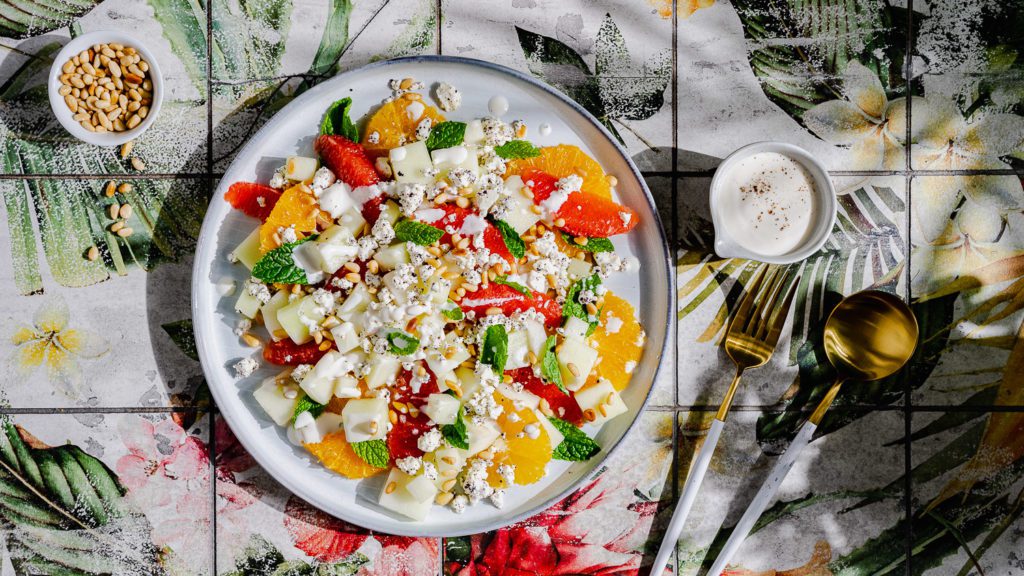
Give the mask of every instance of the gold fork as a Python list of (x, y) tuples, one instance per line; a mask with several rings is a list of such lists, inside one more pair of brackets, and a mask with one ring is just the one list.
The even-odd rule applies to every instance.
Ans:
[(728, 327), (725, 342), (725, 351), (737, 366), (737, 371), (704, 441), (695, 458), (657, 556), (649, 574), (661, 574), (677, 542), (693, 504), (719, 439), (742, 375), (746, 370), (764, 365), (771, 358), (790, 308), (799, 277), (785, 288), (789, 273), (774, 267), (765, 283), (767, 266), (760, 270), (748, 289)]

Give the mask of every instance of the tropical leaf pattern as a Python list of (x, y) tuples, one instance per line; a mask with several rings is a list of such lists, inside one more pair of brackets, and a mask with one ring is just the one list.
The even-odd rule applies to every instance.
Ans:
[[(756, 404), (742, 406), (716, 456), (695, 524), (679, 544), (675, 574), (705, 570), (732, 529), (723, 509), (742, 505), (744, 490), (785, 446), (835, 377), (820, 345), (824, 319), (840, 296), (869, 286), (909, 297), (922, 332), (918, 348), (905, 369), (887, 380), (846, 387), (817, 431), (816, 453), (761, 520), (732, 573), (746, 575), (1009, 574), (1021, 568), (1016, 547), (1024, 508), (1024, 381), (1024, 188), (1017, 173), (1024, 164), (1023, 6), (1019, 1), (905, 8), (902, 3), (780, 0), (648, 2), (606, 7), (517, 0), (490, 8), (463, 1), (148, 0), (127, 6), (83, 0), (0, 3), (0, 195), (7, 235), (1, 235), (11, 331), (4, 336), (10, 365), (0, 401), (32, 412), (37, 398), (61, 390), (69, 414), (3, 416), (0, 438), (0, 512), (4, 561), (17, 574), (211, 574), (214, 553), (220, 574), (231, 576), (434, 574), (450, 575), (643, 573), (670, 515), (671, 493), (710, 424), (708, 408), (667, 403), (644, 415), (628, 449), (581, 490), (530, 520), (493, 532), (443, 540), (375, 535), (311, 509), (263, 474), (220, 419), (212, 421), (186, 302), (162, 315), (163, 284), (186, 271), (215, 178), (254, 131), (298, 94), (355, 64), (414, 53), (474, 54), (526, 70), (566, 93), (601, 121), (621, 143), (636, 137), (647, 148), (712, 155), (712, 143), (688, 139), (687, 111), (727, 142), (796, 138), (812, 152), (838, 159), (839, 217), (826, 247), (790, 270), (799, 281), (791, 326), (768, 385), (751, 378)], [(134, 148), (152, 175), (137, 174), (117, 151), (74, 143), (51, 118), (44, 79), (62, 40), (106, 20), (155, 32), (171, 91), (159, 122)], [(697, 203), (673, 193), (676, 206), (658, 206), (678, 245), (678, 315), (681, 332), (676, 380), (712, 388), (722, 369), (690, 369), (716, 356), (731, 311), (764, 263), (714, 256), (712, 227)], [(78, 294), (117, 302), (132, 282), (146, 285), (148, 334), (118, 331), (89, 317)], [(140, 366), (129, 414), (108, 413), (106, 370), (139, 360)], [(128, 238), (112, 234), (106, 208), (114, 202), (133, 207)], [(692, 176), (662, 162), (648, 178), (678, 187)], [(156, 377), (171, 365), (193, 367), (188, 390)], [(156, 358), (125, 358), (124, 347), (148, 336)], [(748, 83), (764, 102), (716, 103), (734, 99)], [(702, 95), (705, 80), (726, 77), (727, 90)], [(63, 445), (48, 446), (23, 427), (40, 419), (51, 424), (30, 429)], [(107, 198), (108, 181), (131, 184)], [(740, 52), (717, 55), (735, 36)], [(647, 31), (676, 29), (670, 41)]]

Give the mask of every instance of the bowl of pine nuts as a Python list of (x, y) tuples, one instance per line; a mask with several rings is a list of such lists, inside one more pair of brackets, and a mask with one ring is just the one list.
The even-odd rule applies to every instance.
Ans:
[(133, 36), (119, 31), (95, 31), (74, 38), (58, 53), (50, 70), (48, 93), (51, 107), (59, 122), (70, 134), (87, 143), (103, 146), (116, 146), (137, 138), (153, 123), (159, 111), (163, 96), (162, 76), (154, 55)]

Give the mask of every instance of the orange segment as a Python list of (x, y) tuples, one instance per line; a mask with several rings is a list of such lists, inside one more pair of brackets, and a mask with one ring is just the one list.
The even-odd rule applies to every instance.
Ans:
[(562, 178), (574, 173), (583, 178), (582, 191), (611, 199), (611, 187), (608, 181), (608, 177), (598, 163), (577, 146), (563, 144), (555, 146), (543, 147), (539, 157), (512, 160), (507, 163), (506, 176), (521, 175), (530, 169), (543, 171), (557, 178)]
[(358, 456), (347, 441), (343, 430), (325, 436), (321, 442), (314, 444), (305, 444), (305, 446), (313, 455), (317, 457), (324, 466), (349, 478), (356, 479), (365, 478), (384, 471), (384, 469), (374, 467), (367, 463)]
[[(527, 407), (517, 410), (512, 401), (499, 393), (495, 393), (495, 399), (504, 409), (498, 420), (498, 425), (505, 434), (506, 450), (498, 453), (494, 458), (494, 464), (490, 467), (488, 480), (492, 486), (505, 489), (505, 482), (497, 473), (498, 466), (502, 464), (511, 464), (515, 466), (514, 483), (520, 485), (530, 484), (538, 481), (544, 476), (546, 464), (551, 460), (552, 454), (551, 442), (546, 430), (538, 423), (535, 411)], [(531, 438), (525, 431), (528, 426), (539, 432), (536, 438)], [(507, 416), (513, 412), (519, 417), (515, 422)]]
[[(391, 102), (383, 104), (368, 121), (361, 142), (367, 154), (371, 157), (384, 156), (391, 149), (414, 141), (417, 127), (424, 118), (430, 118), (433, 125), (444, 121), (445, 117), (439, 113), (437, 109), (419, 100), (409, 100), (400, 98)], [(375, 142), (371, 142), (369, 138), (375, 131), (378, 135)]]
[(278, 243), (273, 238), (279, 228), (294, 225), (297, 233), (301, 237), (316, 230), (316, 215), (317, 202), (310, 190), (304, 185), (300, 184), (288, 189), (284, 192), (260, 229), (260, 240), (261, 252), (265, 253), (277, 247)]
[(599, 376), (608, 379), (615, 389), (620, 391), (627, 387), (631, 378), (633, 369), (640, 360), (643, 350), (644, 333), (637, 319), (633, 306), (627, 301), (608, 291), (604, 297), (604, 302), (600, 314), (600, 323), (591, 338), (591, 343), (598, 351), (600, 360), (591, 379), (595, 380)]

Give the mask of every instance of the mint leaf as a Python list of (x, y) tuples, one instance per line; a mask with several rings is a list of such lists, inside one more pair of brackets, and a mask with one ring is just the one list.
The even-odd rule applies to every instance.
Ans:
[(614, 247), (610, 240), (606, 238), (602, 238), (598, 237), (588, 238), (586, 244), (581, 244), (577, 243), (572, 235), (562, 232), (562, 237), (570, 246), (593, 253), (602, 252), (614, 252)]
[(426, 144), (428, 151), (432, 151), (436, 149), (447, 148), (456, 146), (463, 143), (466, 124), (462, 122), (450, 121), (446, 121), (440, 123), (433, 127), (427, 139)]
[(356, 454), (367, 463), (376, 468), (387, 468), (390, 460), (390, 453), (386, 442), (382, 439), (376, 439), (353, 443), (351, 445)]
[(552, 455), (553, 459), (569, 461), (583, 461), (588, 460), (600, 452), (601, 448), (595, 441), (578, 428), (569, 422), (555, 417), (547, 417), (552, 424), (564, 437), (563, 441), (555, 448)]
[(576, 317), (587, 322), (590, 326), (587, 335), (593, 332), (597, 325), (597, 321), (591, 321), (584, 305), (579, 302), (579, 296), (584, 290), (591, 291), (597, 288), (601, 283), (600, 277), (595, 274), (594, 275), (578, 280), (572, 284), (566, 294), (565, 301), (563, 305), (563, 319), (567, 319), (571, 317)]
[(527, 287), (514, 281), (509, 280), (506, 274), (504, 274), (497, 276), (493, 282), (497, 284), (505, 285), (524, 295), (529, 299), (533, 299), (533, 295), (530, 289)]
[(441, 426), (441, 432), (446, 441), (452, 446), (456, 448), (465, 449), (469, 449), (468, 437), (468, 433), (464, 419), (464, 411), (461, 406), (458, 411), (455, 423)]
[(393, 330), (386, 335), (387, 339), (390, 345), (391, 352), (397, 355), (402, 356), (411, 354), (416, 351), (420, 344), (419, 339), (401, 330)]
[(340, 135), (354, 142), (359, 142), (359, 135), (358, 130), (349, 117), (352, 102), (351, 98), (346, 97), (335, 102), (329, 106), (324, 115), (320, 128), (320, 134)]
[(397, 222), (394, 227), (395, 235), (397, 240), (405, 242), (412, 242), (419, 245), (428, 246), (438, 241), (444, 234), (443, 230), (428, 224), (411, 220), (404, 219)]
[(494, 148), (495, 153), (500, 156), (507, 159), (528, 158), (538, 157), (541, 153), (541, 150), (528, 141), (524, 140), (512, 140)]
[(544, 379), (551, 383), (556, 385), (564, 394), (568, 395), (567, 389), (565, 388), (556, 354), (554, 350), (556, 342), (556, 336), (553, 335), (548, 337), (543, 346), (544, 351), (541, 360), (541, 374)]
[(304, 270), (296, 265), (292, 253), (295, 247), (308, 241), (315, 239), (318, 236), (314, 234), (291, 243), (287, 243), (266, 253), (253, 267), (252, 276), (266, 283), (308, 284), (309, 282)]
[(293, 420), (304, 412), (310, 412), (314, 419), (318, 417), (325, 409), (325, 405), (319, 403), (312, 399), (307, 395), (303, 394), (300, 398), (296, 406), (293, 416)]
[(495, 373), (501, 376), (508, 358), (508, 335), (503, 325), (496, 324), (488, 327), (486, 330), (483, 341), (482, 348), (479, 358), (482, 363), (490, 365), (493, 369)]
[(455, 302), (449, 300), (446, 304), (442, 306), (441, 311), (444, 317), (449, 320), (458, 322), (464, 319), (465, 315), (463, 311)]
[(525, 243), (516, 231), (507, 223), (499, 219), (494, 219), (493, 223), (502, 235), (505, 244), (512, 256), (517, 259), (522, 258), (525, 254)]

